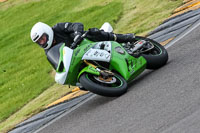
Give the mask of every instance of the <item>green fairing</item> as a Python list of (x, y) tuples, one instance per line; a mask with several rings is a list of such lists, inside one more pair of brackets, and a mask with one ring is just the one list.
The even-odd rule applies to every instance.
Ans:
[(80, 70), (80, 67), (82, 67), (84, 63), (83, 64), (82, 58), (86, 51), (90, 49), (90, 48), (96, 44), (96, 43), (93, 42), (89, 40), (85, 39), (84, 39), (79, 46), (78, 45), (76, 49), (74, 49), (73, 56), (71, 62), (70, 68), (68, 74), (68, 78), (66, 80), (66, 84), (68, 84), (75, 85), (77, 82), (77, 78), (79, 74)]
[(81, 70), (81, 72), (79, 74), (77, 79), (79, 79), (79, 78), (81, 75), (82, 74), (85, 72), (95, 75), (100, 75), (100, 72), (98, 71), (93, 67), (89, 65), (90, 66), (88, 66)]
[[(140, 74), (142, 72), (143, 72), (146, 67), (146, 61), (142, 56), (138, 58), (136, 58), (128, 54), (123, 47), (119, 43), (112, 41), (111, 40), (112, 46), (110, 65), (109, 69), (118, 73), (123, 76), (126, 81), (130, 81)], [(97, 43), (86, 39), (84, 39), (79, 46), (78, 45), (76, 49), (74, 49), (72, 58), (68, 74), (66, 81), (66, 84), (75, 85), (76, 85), (81, 74), (85, 72), (90, 73), (95, 75), (99, 75), (99, 72), (94, 68), (85, 64), (82, 59), (83, 55), (92, 47)], [(60, 49), (60, 59), (58, 67), (62, 63), (63, 59), (63, 51), (64, 43), (63, 45)], [(118, 53), (115, 49), (116, 47), (120, 47), (124, 52), (125, 53)], [(59, 72), (59, 67), (57, 68), (57, 72)], [(61, 71), (64, 72), (65, 70)]]
[(146, 61), (142, 56), (138, 58), (136, 58), (132, 56), (129, 55), (119, 43), (113, 42), (112, 43), (112, 51), (115, 51), (116, 46), (117, 47), (121, 47), (121, 49), (123, 49), (125, 53), (123, 54), (121, 54), (117, 52), (112, 52), (112, 56), (110, 64), (110, 68), (109, 69), (113, 71), (113, 70), (120, 73), (125, 79), (125, 80), (129, 81), (133, 79), (137, 76), (142, 72), (143, 72), (146, 67)]
[(65, 68), (62, 70), (60, 70), (61, 63), (63, 63), (63, 49), (65, 45), (64, 43), (60, 48), (59, 50), (60, 52), (60, 56), (58, 66), (56, 70), (56, 72), (60, 73), (61, 72), (65, 72)]

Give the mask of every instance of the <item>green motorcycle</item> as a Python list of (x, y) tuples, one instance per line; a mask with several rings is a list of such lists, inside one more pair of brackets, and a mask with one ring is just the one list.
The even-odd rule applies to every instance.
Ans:
[(112, 97), (119, 96), (123, 94), (127, 91), (127, 84), (134, 79), (146, 69), (157, 69), (165, 65), (168, 60), (168, 54), (166, 50), (163, 46), (156, 42), (150, 39), (143, 37), (137, 36), (135, 37), (136, 41), (132, 43), (122, 43), (122, 44), (112, 41), (93, 42), (85, 38), (87, 32), (82, 35), (82, 40), (80, 44), (76, 43), (80, 41), (75, 41), (72, 45), (72, 47), (77, 47), (74, 49), (70, 48), (61, 43), (61, 44), (55, 46), (48, 51), (47, 56), (48, 59), (55, 69), (56, 70), (55, 81), (60, 84), (65, 84), (77, 86), (82, 87), (91, 92), (95, 93), (99, 95)]

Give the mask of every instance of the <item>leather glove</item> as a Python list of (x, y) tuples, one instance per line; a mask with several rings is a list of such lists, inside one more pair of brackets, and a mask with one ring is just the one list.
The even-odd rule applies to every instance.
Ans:
[(74, 34), (75, 38), (74, 36), (74, 42), (78, 41), (78, 42), (83, 40), (81, 39), (82, 33), (76, 31)]
[(73, 48), (77, 48), (76, 47), (83, 39), (81, 36), (83, 35), (79, 32), (75, 32), (74, 34), (75, 38), (74, 36), (74, 41), (71, 45), (70, 48), (75, 49)]

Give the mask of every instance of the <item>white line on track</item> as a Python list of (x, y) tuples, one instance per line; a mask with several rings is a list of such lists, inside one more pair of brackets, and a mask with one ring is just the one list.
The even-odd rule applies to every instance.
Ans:
[(166, 45), (165, 46), (166, 49), (170, 47), (176, 43), (178, 41), (184, 37), (195, 29), (199, 26), (200, 26), (200, 19), (198, 20), (193, 24), (192, 25), (191, 27), (179, 35), (173, 40)]

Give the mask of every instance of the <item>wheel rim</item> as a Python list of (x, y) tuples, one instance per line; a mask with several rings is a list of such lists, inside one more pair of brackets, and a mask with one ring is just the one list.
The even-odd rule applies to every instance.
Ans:
[(150, 50), (149, 54), (151, 55), (155, 55), (153, 56), (157, 55), (161, 55), (162, 53), (162, 49), (154, 43), (152, 42), (149, 43), (153, 43), (154, 47), (152, 50)]
[(105, 80), (102, 80), (102, 77), (97, 76), (89, 74), (86, 74), (87, 79), (90, 80), (95, 83), (103, 86), (110, 87), (112, 88), (113, 87), (117, 88), (115, 87), (121, 87), (123, 85), (123, 81), (116, 75), (115, 74), (112, 78), (111, 76), (111, 79), (107, 80), (103, 79)]

